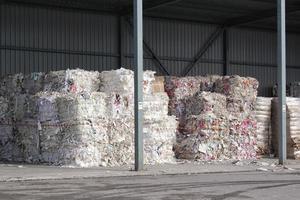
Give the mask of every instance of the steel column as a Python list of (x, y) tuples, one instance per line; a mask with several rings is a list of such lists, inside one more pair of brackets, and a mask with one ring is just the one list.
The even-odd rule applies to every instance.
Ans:
[(135, 170), (138, 171), (143, 169), (143, 0), (134, 0), (134, 16), (133, 20), (134, 34), (134, 102), (135, 134)]
[(279, 88), (278, 92), (279, 106), (279, 119), (278, 123), (279, 137), (279, 164), (285, 164), (287, 155), (286, 148), (286, 33), (285, 26), (286, 28), (285, 19), (285, 0), (277, 0), (277, 26), (278, 30), (277, 37), (278, 41), (277, 42), (277, 50), (278, 56), (277, 54), (278, 62), (278, 84)]

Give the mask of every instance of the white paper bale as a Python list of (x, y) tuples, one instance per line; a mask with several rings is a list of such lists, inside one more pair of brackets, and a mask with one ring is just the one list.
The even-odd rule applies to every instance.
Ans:
[[(300, 98), (287, 97), (286, 101), (287, 113), (287, 124), (286, 122), (287, 128), (287, 154), (288, 158), (296, 159), (300, 159), (300, 105)], [(272, 101), (272, 132), (273, 144), (274, 150), (276, 155), (278, 155), (278, 143), (279, 145), (278, 138), (279, 133), (278, 130), (279, 113), (278, 104), (278, 98), (274, 98)]]
[(262, 97), (257, 97), (255, 111), (257, 123), (257, 154), (260, 155), (264, 155), (272, 153), (272, 146), (271, 142), (272, 142), (271, 121), (271, 106), (272, 98)]
[(111, 119), (108, 126), (108, 130), (107, 134), (108, 136), (108, 140), (107, 156), (106, 158), (108, 167), (109, 166), (119, 166), (124, 165), (133, 164), (134, 154), (134, 142), (133, 138), (134, 132), (134, 124), (133, 120), (129, 118), (129, 119), (123, 118), (125, 119)]
[(145, 163), (147, 164), (170, 163), (175, 162), (175, 158), (173, 150), (173, 146), (176, 142), (177, 122), (174, 116), (170, 116), (159, 122), (149, 123), (146, 122), (144, 125), (144, 155)]
[(45, 75), (44, 91), (51, 92), (62, 92), (81, 93), (85, 92), (88, 93), (95, 92), (99, 91), (100, 81), (99, 76), (99, 72), (97, 71), (88, 71), (80, 69), (71, 70), (67, 69), (68, 70), (54, 71), (50, 72)]
[(107, 109), (107, 115), (105, 115), (109, 118), (115, 119), (126, 118), (130, 119), (133, 118), (134, 114), (134, 103), (133, 94), (129, 94), (127, 93), (123, 94), (112, 92), (111, 93), (107, 93), (106, 103)]
[(166, 116), (167, 118), (168, 116), (168, 107), (169, 99), (168, 95), (164, 92), (160, 92), (158, 93), (148, 94), (144, 95), (144, 99), (143, 108), (144, 117), (145, 121), (157, 121), (164, 120)]
[(41, 162), (56, 165), (74, 166), (85, 167), (95, 167), (103, 165), (106, 165), (106, 149), (108, 141), (107, 134), (107, 120), (94, 120), (86, 121), (82, 120), (78, 121), (75, 120), (71, 122), (59, 123), (55, 123), (55, 124), (47, 122), (41, 125), (42, 129), (40, 138), (41, 146)]
[[(117, 70), (105, 71), (104, 71), (100, 73), (101, 85), (100, 91), (107, 92), (111, 92), (123, 94), (128, 93), (132, 93), (133, 95), (134, 89), (134, 71), (122, 68), (121, 68)], [(155, 79), (155, 75), (154, 77), (155, 72), (151, 71), (145, 71), (144, 74), (143, 89), (144, 93), (151, 93), (152, 91), (152, 85)]]

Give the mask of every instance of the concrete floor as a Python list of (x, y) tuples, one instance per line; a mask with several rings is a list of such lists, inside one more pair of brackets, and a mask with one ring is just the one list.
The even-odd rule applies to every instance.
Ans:
[(220, 173), (189, 175), (169, 175), (147, 176), (116, 177), (100, 178), (45, 180), (13, 181), (0, 183), (0, 200), (18, 199), (27, 200), (63, 200), (70, 199), (93, 200), (100, 199), (109, 200), (182, 200), (197, 199), (210, 200), (228, 200), (232, 199), (236, 200), (247, 199), (272, 200), (297, 200), (300, 196), (300, 172), (281, 173), (267, 172), (238, 172), (236, 173)]
[(288, 172), (296, 170), (300, 170), (300, 161), (289, 160), (286, 166), (277, 166), (278, 160), (276, 159), (259, 159), (261, 160), (235, 161), (209, 162), (177, 162), (177, 164), (167, 164), (161, 165), (145, 166), (145, 170), (138, 172), (132, 171), (132, 166), (116, 167), (83, 168), (74, 168), (60, 167), (41, 165), (10, 164), (0, 164), (0, 181), (13, 181), (53, 179), (86, 178), (120, 177), (121, 176), (139, 176), (148, 175), (152, 176), (163, 175), (194, 174), (217, 173), (221, 173), (252, 172), (257, 171), (280, 172)]
[(143, 200), (194, 199), (209, 199), (213, 200), (234, 199), (270, 199), (274, 200), (279, 199), (300, 199), (300, 161), (289, 161), (286, 166), (281, 166), (276, 164), (277, 160), (273, 159), (261, 159), (254, 161), (237, 161), (204, 163), (198, 162), (186, 162), (166, 165), (146, 166), (144, 171), (138, 172), (131, 171), (131, 166), (115, 168), (91, 168), (87, 169), (79, 168), (71, 168), (53, 167), (37, 165), (24, 165), (0, 164), (0, 200), (12, 199), (33, 200), (39, 200), (44, 199), (49, 200), (78, 199), (116, 199), (135, 200), (139, 199)]

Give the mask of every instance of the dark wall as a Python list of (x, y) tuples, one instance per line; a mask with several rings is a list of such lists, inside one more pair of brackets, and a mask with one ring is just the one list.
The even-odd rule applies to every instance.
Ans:
[[(1, 31), (0, 60), (1, 65), (0, 70), (1, 75), (20, 72), (27, 73), (37, 71), (47, 71), (78, 67), (87, 69), (100, 70), (115, 69), (121, 66), (132, 69), (133, 62), (132, 41), (132, 28), (126, 20), (115, 15), (108, 15), (83, 11), (42, 7), (34, 7), (14, 4), (16, 5), (1, 5), (0, 22)], [(192, 22), (149, 18), (144, 19), (144, 39), (147, 44), (160, 60), (162, 64), (171, 75), (182, 75), (186, 66), (193, 62), (194, 58), (217, 27), (216, 25), (204, 24)], [(228, 74), (257, 77), (261, 84), (259, 95), (271, 96), (271, 88), (276, 82), (276, 34), (268, 31), (232, 28), (228, 30), (228, 65), (227, 70)], [(222, 33), (212, 44), (202, 56), (198, 63), (191, 70), (188, 75), (223, 74), (223, 37)], [(300, 80), (300, 36), (289, 34), (287, 38), (287, 61), (288, 67), (287, 72), (288, 82)], [(161, 74), (163, 73), (149, 51), (145, 56), (144, 68), (154, 70)]]

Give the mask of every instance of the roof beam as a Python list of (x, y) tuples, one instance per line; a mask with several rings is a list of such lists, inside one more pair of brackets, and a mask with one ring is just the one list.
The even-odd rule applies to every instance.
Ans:
[(148, 7), (144, 8), (144, 11), (147, 11), (156, 9), (161, 7), (166, 6), (177, 3), (183, 0), (166, 0), (161, 2), (160, 2), (152, 5)]
[[(227, 21), (223, 24), (228, 27), (235, 26), (243, 25), (258, 21), (269, 18), (276, 17), (277, 15), (277, 11), (275, 6), (274, 9), (270, 9), (256, 12), (251, 14), (240, 17), (235, 18), (227, 20), (225, 20)], [(292, 13), (300, 11), (300, 6), (295, 6), (289, 7), (286, 8), (286, 14)]]
[[(164, 1), (158, 0), (160, 1), (153, 1), (155, 2), (148, 5), (145, 5), (143, 9), (144, 13), (146, 11), (152, 10), (165, 6), (177, 3), (178, 2), (183, 1), (181, 0), (162, 0)], [(132, 6), (131, 6), (128, 8), (124, 9), (120, 11), (120, 15), (129, 15), (133, 13)]]

